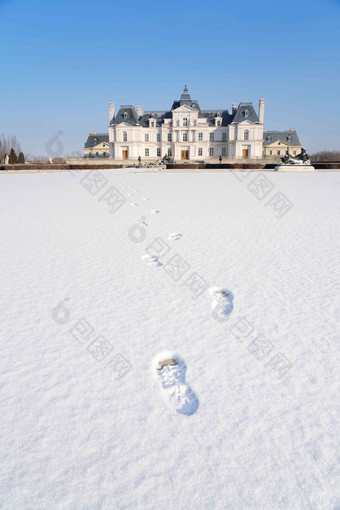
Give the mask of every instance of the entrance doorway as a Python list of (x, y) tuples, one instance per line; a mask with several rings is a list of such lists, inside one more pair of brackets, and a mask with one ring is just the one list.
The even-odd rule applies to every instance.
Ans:
[(124, 150), (122, 150), (122, 158), (124, 159), (128, 159), (128, 150), (126, 149)]
[(243, 149), (242, 152), (242, 157), (243, 159), (247, 159), (249, 156), (249, 149), (247, 148), (245, 149)]
[(181, 160), (188, 160), (189, 158), (189, 151), (187, 150), (182, 150), (181, 153)]

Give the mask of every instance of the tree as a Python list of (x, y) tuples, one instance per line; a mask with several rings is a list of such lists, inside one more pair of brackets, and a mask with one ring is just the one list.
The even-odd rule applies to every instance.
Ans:
[(2, 134), (0, 140), (0, 163), (5, 161), (5, 156), (10, 153), (11, 148), (13, 148), (14, 152), (17, 154), (21, 152), (21, 148), (19, 143), (15, 135), (10, 136)]
[(9, 158), (9, 164), (16, 164), (18, 160), (17, 156), (13, 148), (13, 146), (10, 151)]
[(20, 152), (18, 158), (18, 163), (23, 164), (25, 163), (25, 158), (23, 152)]

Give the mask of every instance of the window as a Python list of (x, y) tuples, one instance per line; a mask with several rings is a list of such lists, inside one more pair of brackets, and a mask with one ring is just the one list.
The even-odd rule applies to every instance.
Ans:
[(272, 151), (271, 149), (269, 154), (272, 155)]
[(202, 156), (203, 154), (203, 149), (204, 148), (200, 147), (198, 149), (198, 156)]
[(145, 142), (149, 142), (149, 134), (145, 134)]
[(222, 134), (222, 141), (227, 141), (227, 133), (225, 132), (223, 133)]
[(226, 147), (223, 147), (222, 150), (222, 156), (226, 156), (227, 154), (227, 152)]
[(244, 132), (244, 139), (245, 141), (249, 140), (249, 132), (250, 131), (246, 130)]
[(199, 132), (201, 133), (198, 133), (198, 141), (203, 141), (203, 133)]
[(148, 157), (149, 157), (149, 150), (147, 147), (145, 150), (145, 156)]
[(296, 150), (294, 150), (293, 153), (294, 157), (296, 154)]
[(179, 126), (180, 122), (178, 118), (176, 121), (176, 126)]
[(183, 142), (187, 142), (188, 140), (188, 133), (183, 133)]
[(193, 125), (196, 126), (197, 125), (197, 121), (195, 118), (193, 121)]
[(183, 126), (188, 126), (188, 118), (183, 118)]
[(214, 154), (214, 150), (215, 149), (211, 148), (209, 150), (209, 156), (213, 156)]
[(278, 149), (277, 154), (280, 155), (280, 150), (279, 151)]
[(169, 147), (167, 152), (169, 157), (173, 156), (172, 155), (172, 152), (171, 147), (170, 149)]
[(161, 134), (159, 133), (157, 133), (157, 142), (160, 142), (161, 140)]
[(159, 148), (157, 148), (157, 157), (160, 157), (161, 155), (161, 149)]
[(172, 134), (170, 133), (168, 133), (168, 142), (171, 142), (172, 140)]
[(155, 124), (154, 121), (151, 121), (150, 126), (153, 127), (154, 127)]
[(210, 133), (210, 142), (213, 142), (214, 140), (214, 133)]
[(123, 133), (123, 142), (127, 142), (127, 133), (125, 130)]
[(217, 126), (220, 127), (221, 126), (221, 122), (219, 119), (217, 122)]

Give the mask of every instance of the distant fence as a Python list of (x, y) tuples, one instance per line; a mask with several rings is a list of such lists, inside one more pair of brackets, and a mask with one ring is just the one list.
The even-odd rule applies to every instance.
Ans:
[(49, 164), (39, 163), (37, 164), (20, 164), (4, 165), (0, 165), (0, 170), (74, 170), (101, 169), (114, 169), (123, 168), (125, 165), (113, 164), (104, 164), (99, 166), (98, 164)]
[[(123, 168), (127, 165), (119, 164), (104, 164), (100, 165), (96, 164), (50, 164), (39, 163), (35, 164), (24, 164), (0, 165), (0, 170), (79, 170), (98, 169), (102, 170), (109, 169), (118, 169)], [(226, 169), (255, 170), (273, 170), (277, 164), (275, 163), (224, 163), (220, 164), (216, 163), (174, 163), (165, 165), (167, 169)], [(313, 163), (312, 164), (316, 170), (336, 170), (340, 169), (340, 162), (323, 162)]]

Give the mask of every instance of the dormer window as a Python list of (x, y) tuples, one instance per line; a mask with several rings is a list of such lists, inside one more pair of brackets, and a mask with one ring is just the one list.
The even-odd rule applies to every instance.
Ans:
[(249, 132), (250, 131), (246, 130), (244, 132), (244, 141), (248, 141), (249, 139)]
[(288, 143), (291, 141), (291, 137), (290, 136), (286, 136), (288, 137), (286, 138)]
[(154, 127), (155, 125), (154, 121), (151, 121), (150, 124), (151, 127)]
[(127, 142), (127, 133), (125, 130), (123, 133), (123, 142)]
[(242, 113), (244, 117), (248, 117), (249, 113), (248, 109), (245, 109)]
[(188, 126), (188, 118), (183, 118), (183, 126)]
[(221, 125), (221, 121), (219, 120), (217, 120), (217, 126), (220, 127)]
[(126, 120), (128, 116), (127, 112), (124, 112), (123, 115), (124, 120)]

